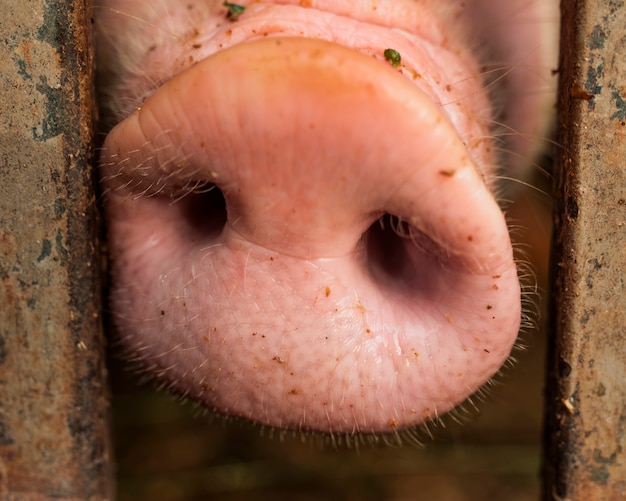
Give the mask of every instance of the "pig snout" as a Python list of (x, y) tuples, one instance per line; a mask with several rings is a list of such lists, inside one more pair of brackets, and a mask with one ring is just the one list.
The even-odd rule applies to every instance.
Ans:
[[(271, 426), (331, 432), (382, 433), (410, 427), (443, 414), (478, 390), (503, 365), (515, 343), (521, 320), (520, 286), (505, 218), (493, 195), (502, 162), (526, 155), (533, 147), (528, 137), (541, 135), (546, 98), (538, 91), (551, 67), (537, 33), (547, 32), (544, 2), (513, 1), (494, 9), (491, 2), (332, 1), (221, 2), (100, 0), (95, 11), (100, 90), (106, 115), (116, 123), (103, 144), (100, 166), (113, 280), (111, 307), (121, 342), (140, 366), (174, 390), (215, 410)], [(494, 106), (493, 85), (485, 83), (485, 57), (496, 59), (506, 77), (505, 103)], [(508, 33), (496, 19), (525, 20), (514, 40), (500, 40)], [(503, 146), (493, 129), (500, 116), (507, 117), (507, 133), (515, 138)]]

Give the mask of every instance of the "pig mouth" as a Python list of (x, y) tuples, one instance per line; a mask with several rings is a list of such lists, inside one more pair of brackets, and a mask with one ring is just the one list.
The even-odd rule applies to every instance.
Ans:
[[(377, 44), (376, 55), (319, 37), (267, 36), (266, 8), (252, 5), (248, 16), (258, 36), (247, 36), (225, 47), (219, 36), (236, 39), (232, 32), (212, 34), (220, 47), (166, 81), (144, 103), (111, 131), (105, 142), (100, 162), (115, 289), (111, 299), (120, 339), (140, 364), (176, 391), (222, 413), (244, 417), (269, 426), (336, 433), (391, 433), (437, 417), (470, 396), (497, 371), (509, 354), (520, 324), (520, 289), (505, 219), (484, 179), (494, 161), (488, 142), (479, 81), (458, 78), (453, 112), (442, 105), (441, 69), (431, 69), (432, 55), (419, 68), (419, 53), (405, 48), (400, 36), (390, 43), (415, 67), (397, 71), (381, 55), (387, 44)], [(434, 75), (432, 84), (405, 74)]]

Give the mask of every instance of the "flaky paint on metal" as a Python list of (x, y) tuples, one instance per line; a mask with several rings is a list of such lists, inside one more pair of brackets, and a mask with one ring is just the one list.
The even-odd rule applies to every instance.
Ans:
[(0, 498), (12, 500), (60, 499), (65, 500), (112, 499), (113, 493), (102, 324), (95, 197), (92, 174), (93, 100), (88, 6), (84, 1), (38, 0), (9, 0), (3, 3), (0, 21), (2, 71), (0, 75), (0, 275), (0, 387)]
[(560, 67), (559, 127), (556, 186), (557, 208), (553, 263), (555, 281), (554, 302), (554, 334), (549, 357), (549, 378), (547, 396), (545, 479), (544, 500), (626, 500), (626, 101), (626, 39), (623, 34), (626, 23), (626, 6), (624, 1), (561, 0), (563, 22)]

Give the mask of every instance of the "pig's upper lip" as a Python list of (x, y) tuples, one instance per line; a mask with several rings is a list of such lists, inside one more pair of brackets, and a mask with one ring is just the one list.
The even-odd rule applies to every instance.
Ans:
[[(362, 23), (400, 30), (417, 35), (421, 38), (435, 44), (442, 44), (446, 38), (438, 20), (431, 11), (420, 7), (414, 0), (378, 0), (374, 2), (347, 0), (275, 0), (269, 4), (267, 3), (253, 2), (247, 9), (246, 13), (241, 19), (276, 9), (282, 9), (286, 7), (296, 7), (308, 17), (310, 13), (323, 13), (349, 20)], [(311, 22), (315, 23), (314, 19), (308, 18)]]
[[(270, 37), (300, 37), (330, 41), (382, 60), (386, 49), (393, 48), (403, 56), (403, 71), (419, 87), (429, 95), (437, 88), (442, 69), (433, 59), (442, 55), (438, 52), (435, 57), (433, 46), (440, 48), (446, 43), (438, 22), (431, 13), (414, 5), (410, 10), (403, 0), (387, 0), (378, 8), (373, 7), (367, 8), (355, 6), (353, 2), (310, 1), (303, 7), (304, 1), (284, 0), (278, 4), (252, 3), (237, 21), (221, 25), (218, 29), (196, 34), (190, 39), (184, 41), (188, 45), (174, 65), (176, 72), (221, 50), (240, 43)], [(437, 95), (433, 97), (442, 104), (449, 98)], [(402, 16), (407, 12), (414, 13), (412, 17)], [(399, 8), (400, 3), (406, 8)]]
[(420, 8), (417, 4), (407, 5), (407, 0), (385, 0), (374, 6), (364, 7), (345, 0), (312, 0), (305, 2), (298, 0), (284, 0), (270, 4), (253, 2), (235, 22), (221, 21), (216, 24), (209, 22), (204, 25), (202, 20), (188, 34), (177, 38), (170, 44), (164, 47), (150, 48), (141, 64), (143, 71), (136, 73), (138, 79), (142, 80), (145, 85), (131, 85), (127, 87), (138, 89), (136, 97), (146, 98), (159, 86), (180, 72), (219, 51), (244, 42), (270, 37), (301, 37), (330, 41), (382, 60), (385, 49), (392, 48), (400, 52), (403, 59), (403, 71), (421, 87), (426, 86), (439, 75), (432, 75), (430, 67), (424, 68), (424, 59), (433, 59), (434, 47), (443, 48), (447, 43), (439, 22), (430, 11)]
[[(489, 104), (479, 90), (481, 83), (478, 70), (472, 66), (473, 57), (462, 57), (465, 49), (457, 45), (450, 46), (433, 15), (416, 4), (407, 5), (406, 0), (377, 2), (378, 8), (355, 8), (354, 2), (327, 0), (305, 2), (294, 0), (284, 0), (279, 4), (251, 3), (236, 22), (220, 22), (204, 29), (200, 25), (190, 36), (178, 38), (171, 46), (151, 51), (142, 63), (143, 71), (136, 73), (124, 87), (134, 95), (123, 96), (123, 102), (135, 103), (143, 101), (165, 82), (190, 67), (224, 49), (247, 42), (270, 37), (307, 38), (329, 41), (383, 61), (385, 49), (393, 48), (401, 54), (402, 64), (398, 70), (440, 107), (442, 114), (460, 131), (469, 131), (463, 140), (467, 142), (482, 134), (467, 117), (488, 117)], [(127, 115), (133, 111), (134, 107), (125, 111)]]

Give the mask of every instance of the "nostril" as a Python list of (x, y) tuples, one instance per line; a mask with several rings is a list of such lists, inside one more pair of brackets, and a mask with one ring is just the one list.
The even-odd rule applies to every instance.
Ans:
[(405, 244), (406, 234), (406, 224), (389, 214), (385, 214), (369, 228), (366, 234), (366, 248), (370, 270), (377, 278), (387, 277), (388, 280), (397, 281), (406, 279), (408, 257)]
[(395, 289), (409, 288), (413, 291), (427, 287), (434, 270), (441, 267), (441, 248), (428, 236), (397, 217), (389, 214), (385, 214), (369, 228), (365, 235), (365, 245), (369, 270), (372, 275), (379, 283)]
[(172, 202), (172, 206), (177, 210), (180, 216), (180, 221), (183, 227), (182, 230), (186, 233), (188, 238), (195, 240), (205, 240), (217, 237), (222, 231), (226, 223), (227, 217), (226, 202), (222, 192), (215, 184), (207, 184), (200, 187), (195, 187), (193, 191), (180, 198), (179, 200)]
[(413, 235), (407, 223), (389, 214), (385, 214), (369, 228), (366, 234), (366, 248), (369, 271), (379, 284), (395, 289), (407, 287), (413, 289), (417, 284), (418, 271), (415, 266), (414, 252), (411, 248)]

